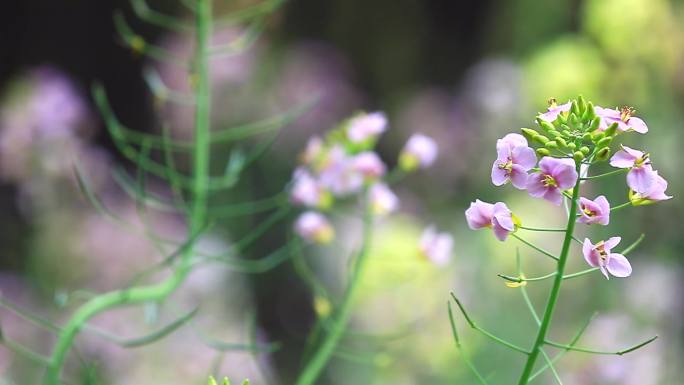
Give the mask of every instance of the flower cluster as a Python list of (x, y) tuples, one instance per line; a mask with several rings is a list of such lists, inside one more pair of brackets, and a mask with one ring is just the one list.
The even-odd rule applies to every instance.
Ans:
[[(576, 100), (559, 105), (552, 99), (546, 112), (539, 114), (536, 121), (544, 133), (523, 127), (522, 134), (511, 133), (498, 140), (496, 144), (497, 157), (492, 166), (491, 177), (493, 185), (500, 186), (510, 183), (518, 190), (526, 190), (530, 196), (544, 199), (558, 206), (566, 199), (573, 199), (571, 192), (576, 188), (578, 193), (580, 180), (591, 180), (625, 171), (629, 202), (612, 208), (607, 198), (601, 195), (594, 199), (578, 196), (576, 221), (588, 225), (609, 225), (611, 210), (631, 205), (635, 206), (649, 204), (672, 198), (665, 193), (667, 181), (654, 170), (648, 153), (621, 145), (611, 158), (611, 146), (621, 134), (632, 132), (643, 134), (649, 132), (646, 123), (634, 115), (635, 110), (629, 107), (614, 109), (598, 107), (580, 97)], [(471, 229), (491, 228), (498, 240), (503, 241), (522, 224), (503, 202), (493, 204), (475, 200), (465, 212), (467, 223)], [(583, 253), (586, 260), (591, 266), (599, 268), (605, 276), (625, 277), (631, 275), (631, 266), (623, 255), (610, 251), (620, 241), (619, 236), (594, 244), (588, 239), (584, 240)], [(592, 167), (608, 160), (611, 166), (620, 169), (603, 174), (589, 177), (585, 176)], [(533, 149), (529, 143), (534, 143), (537, 148)]]
[[(302, 164), (294, 171), (290, 195), (290, 199), (293, 204), (305, 207), (309, 210), (300, 215), (295, 224), (295, 232), (309, 242), (326, 243), (334, 239), (334, 229), (322, 212), (331, 208), (336, 201), (351, 197), (367, 189), (369, 210), (375, 215), (386, 215), (396, 210), (399, 205), (399, 199), (386, 183), (387, 167), (374, 149), (380, 135), (387, 130), (387, 117), (381, 112), (356, 114), (322, 137), (317, 136), (310, 138), (300, 158)], [(407, 172), (430, 166), (437, 157), (437, 146), (433, 139), (421, 134), (415, 134), (407, 142), (399, 157), (399, 166), (402, 171)]]

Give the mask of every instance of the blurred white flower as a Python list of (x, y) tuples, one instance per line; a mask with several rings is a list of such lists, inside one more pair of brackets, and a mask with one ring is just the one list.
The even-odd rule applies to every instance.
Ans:
[(373, 213), (377, 215), (386, 215), (396, 210), (399, 205), (399, 198), (390, 190), (388, 186), (382, 183), (376, 183), (371, 187), (369, 192), (370, 206)]
[(370, 151), (366, 151), (355, 155), (352, 159), (354, 169), (368, 179), (377, 179), (386, 173), (386, 166), (375, 152)]
[(373, 112), (359, 115), (351, 119), (347, 131), (348, 138), (351, 142), (356, 143), (364, 142), (368, 139), (378, 136), (386, 130), (387, 123), (387, 119), (384, 113), (380, 112)]
[(422, 256), (439, 266), (447, 265), (450, 260), (453, 246), (453, 240), (452, 236), (445, 232), (439, 233), (436, 231), (435, 227), (431, 225), (424, 230), (419, 241), (419, 251)]

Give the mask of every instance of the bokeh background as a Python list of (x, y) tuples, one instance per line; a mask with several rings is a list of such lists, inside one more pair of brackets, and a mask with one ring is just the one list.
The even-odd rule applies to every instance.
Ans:
[[(451, 341), (445, 305), (450, 291), (458, 293), (478, 323), (523, 345), (531, 342), (535, 327), (516, 289), (507, 288), (495, 274), (514, 273), (516, 241), (500, 243), (488, 232), (470, 232), (462, 215), (471, 200), (504, 201), (527, 225), (562, 226), (562, 211), (512, 188), (494, 188), (488, 180), (496, 138), (531, 124), (550, 96), (563, 101), (580, 94), (602, 106), (632, 105), (651, 128), (647, 136), (630, 135), (628, 144), (647, 149), (675, 199), (660, 204), (615, 212), (609, 228), (579, 229), (596, 239), (621, 234), (625, 245), (646, 232), (646, 240), (630, 256), (635, 271), (631, 278), (606, 281), (598, 274), (565, 283), (551, 334), (557, 340), (567, 340), (594, 310), (600, 312), (581, 344), (615, 350), (657, 334), (659, 341), (624, 357), (601, 357), (572, 353), (557, 365), (566, 384), (676, 385), (682, 379), (682, 212), (681, 147), (684, 142), (684, 3), (664, 0), (457, 1), (441, 0), (291, 0), (271, 17), (261, 39), (248, 52), (212, 62), (216, 129), (268, 116), (315, 97), (318, 103), (284, 130), (271, 150), (244, 175), (239, 188), (219, 195), (216, 203), (253, 200), (278, 194), (288, 182), (307, 137), (325, 131), (358, 109), (386, 111), (391, 125), (379, 144), (382, 157), (391, 166), (408, 135), (419, 130), (438, 139), (441, 154), (435, 167), (407, 178), (395, 188), (401, 200), (401, 212), (381, 221), (349, 335), (343, 341), (320, 384), (475, 384)], [(130, 25), (144, 37), (183, 58), (191, 48), (187, 35), (165, 31), (136, 20), (127, 1), (26, 0), (5, 2), (0, 17), (0, 290), (3, 299), (59, 324), (88, 293), (126, 286), (136, 273), (160, 260), (156, 247), (140, 234), (148, 226), (167, 238), (180, 239), (185, 231), (183, 219), (159, 210), (141, 210), (115, 182), (117, 174), (134, 169), (116, 150), (89, 95), (94, 81), (103, 82), (119, 120), (137, 130), (156, 133), (167, 124), (178, 137), (191, 135), (192, 110), (160, 102), (150, 93), (141, 74), (153, 67), (172, 88), (189, 90), (187, 75), (173, 65), (153, 61), (122, 46), (116, 36), (111, 14), (121, 9)], [(250, 275), (223, 263), (201, 266), (166, 304), (111, 311), (91, 323), (125, 337), (141, 335), (183, 311), (200, 306), (195, 322), (154, 345), (125, 350), (91, 333), (82, 333), (67, 373), (74, 383), (111, 384), (202, 384), (209, 374), (251, 379), (256, 384), (289, 384), (297, 373), (307, 334), (317, 313), (325, 311), (288, 261), (266, 272)], [(346, 258), (358, 239), (358, 221), (344, 214), (334, 218), (338, 236), (334, 246), (305, 249), (306, 260), (335, 297), (343, 287)], [(458, 317), (465, 348), (493, 384), (513, 383), (524, 360), (470, 331)], [(49, 353), (55, 336), (1, 308), (0, 323), (5, 336), (42, 354)], [(456, 240), (451, 263), (436, 267), (417, 255), (417, 241), (423, 228), (430, 223), (450, 232)], [(219, 221), (201, 243), (203, 251), (222, 251), (263, 220), (267, 214)], [(0, 346), (0, 384), (39, 384), (42, 367)], [(134, 226), (118, 227), (91, 207), (75, 183), (73, 164), (77, 161), (108, 208)], [(292, 218), (286, 218), (240, 258), (258, 259), (286, 242)], [(274, 353), (222, 352), (208, 340), (247, 344), (252, 340), (280, 345)], [(626, 201), (626, 186), (620, 177), (589, 186), (586, 195), (605, 194), (613, 202)], [(552, 267), (539, 255), (521, 248), (527, 275), (544, 274)], [(189, 18), (186, 8), (172, 1), (149, 0), (154, 9)], [(549, 287), (543, 282), (527, 286), (540, 312)], [(216, 14), (225, 15), (252, 2), (215, 0)], [(558, 248), (560, 238), (532, 233), (527, 237), (550, 249)], [(241, 32), (237, 27), (217, 28), (215, 39), (223, 42)], [(585, 268), (577, 247), (568, 266), (573, 271)], [(150, 179), (148, 189), (164, 191), (163, 181)], [(226, 154), (217, 152), (215, 163), (225, 162)], [(552, 383), (544, 375), (534, 383)]]

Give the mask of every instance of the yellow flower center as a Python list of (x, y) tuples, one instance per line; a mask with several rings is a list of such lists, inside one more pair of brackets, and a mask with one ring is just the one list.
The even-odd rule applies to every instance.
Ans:
[(498, 166), (498, 168), (504, 170), (508, 173), (510, 173), (512, 169), (513, 163), (511, 159), (510, 159), (505, 163), (500, 163)]
[(636, 110), (631, 107), (627, 106), (624, 106), (620, 111), (621, 115), (620, 117), (623, 122), (627, 123), (631, 117), (635, 114)]
[(543, 181), (544, 187), (556, 187), (557, 185), (556, 181), (555, 180), (551, 175), (546, 174), (544, 175), (544, 179)]

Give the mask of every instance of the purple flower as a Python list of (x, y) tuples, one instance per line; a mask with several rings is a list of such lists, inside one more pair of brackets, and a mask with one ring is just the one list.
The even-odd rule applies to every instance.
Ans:
[(632, 272), (632, 268), (629, 262), (625, 256), (621, 254), (610, 252), (620, 241), (621, 237), (612, 237), (607, 240), (594, 244), (586, 237), (583, 244), (583, 255), (588, 264), (593, 267), (598, 267), (606, 278), (609, 279), (609, 274), (615, 277), (628, 277)]
[(593, 224), (597, 223), (602, 225), (606, 225), (609, 223), (610, 205), (606, 197), (602, 195), (593, 200), (593, 201), (587, 198), (581, 197), (579, 200), (580, 215), (577, 220), (578, 222), (588, 224)]
[(515, 221), (512, 213), (508, 208), (505, 203), (499, 202), (492, 204), (478, 200), (473, 201), (465, 213), (467, 222), (470, 228), (474, 230), (491, 227), (495, 235), (500, 241), (504, 241), (511, 232), (515, 231)]
[(376, 183), (371, 187), (369, 192), (370, 206), (373, 213), (377, 215), (386, 215), (396, 210), (399, 205), (399, 198), (390, 190), (388, 186), (382, 183)]
[(568, 112), (571, 108), (571, 102), (566, 103), (561, 105), (557, 105), (555, 99), (551, 99), (550, 104), (548, 108), (546, 113), (539, 114), (539, 118), (548, 122), (552, 122), (556, 120), (559, 114), (563, 112)]
[(570, 188), (574, 186), (578, 177), (574, 161), (569, 159), (559, 159), (546, 156), (539, 163), (540, 171), (530, 175), (527, 182), (527, 188), (530, 195), (534, 197), (541, 197), (557, 205), (561, 205), (562, 199), (561, 190)]
[(355, 155), (352, 159), (354, 169), (368, 179), (376, 179), (386, 173), (386, 166), (375, 152), (370, 151), (366, 151)]
[(359, 143), (371, 138), (375, 137), (382, 133), (386, 130), (387, 123), (387, 119), (384, 113), (380, 112), (374, 112), (372, 113), (362, 114), (352, 118), (349, 123), (347, 131), (347, 135), (350, 141), (354, 143)]
[(453, 243), (453, 238), (449, 234), (444, 232), (440, 233), (436, 231), (434, 226), (429, 226), (422, 233), (419, 243), (419, 249), (420, 255), (439, 266), (445, 266), (449, 261), (452, 253)]
[(326, 208), (332, 204), (332, 198), (329, 192), (326, 191), (319, 181), (314, 178), (309, 172), (301, 168), (297, 168), (294, 173), (293, 178), (293, 184), (290, 195), (291, 201), (295, 204), (311, 207)]
[(518, 134), (509, 134), (497, 141), (497, 158), (492, 165), (491, 178), (494, 185), (499, 186), (511, 181), (514, 187), (521, 189), (525, 189), (528, 177), (527, 172), (535, 166), (537, 159), (534, 150), (529, 147), (525, 138)]
[(637, 117), (633, 116), (635, 110), (630, 107), (624, 107), (620, 110), (601, 107), (597, 106), (594, 108), (596, 113), (601, 119), (599, 127), (599, 131), (604, 131), (611, 125), (614, 123), (618, 123), (618, 130), (621, 132), (632, 130), (639, 133), (644, 134), (648, 132), (648, 128), (644, 121)]
[(306, 241), (324, 244), (333, 240), (334, 236), (334, 230), (332, 226), (325, 216), (317, 212), (312, 211), (308, 211), (301, 214), (297, 219), (294, 226), (296, 233)]
[(650, 159), (648, 154), (641, 151), (635, 150), (626, 146), (622, 146), (622, 149), (614, 154), (610, 161), (610, 165), (617, 168), (631, 168), (627, 175), (627, 184), (635, 192), (642, 194), (649, 192), (654, 184), (656, 178), (656, 174), (652, 168)]
[(655, 175), (655, 180), (652, 186), (651, 190), (644, 194), (636, 193), (630, 191), (629, 198), (633, 205), (645, 205), (652, 204), (659, 201), (671, 199), (673, 197), (666, 194), (665, 192), (668, 186), (668, 183), (662, 176), (658, 175), (658, 171), (652, 171)]
[(438, 147), (434, 139), (422, 134), (414, 134), (409, 139), (402, 150), (400, 154), (399, 162), (402, 169), (409, 171), (416, 169), (417, 167), (426, 168), (432, 165), (436, 159), (438, 154)]
[(300, 156), (302, 163), (309, 165), (313, 165), (323, 154), (324, 148), (324, 144), (322, 139), (317, 136), (312, 136), (308, 141), (306, 147), (304, 151)]
[(352, 158), (347, 155), (344, 149), (338, 145), (334, 145), (327, 153), (322, 162), (319, 178), (321, 185), (337, 196), (343, 196), (355, 193), (361, 190), (363, 186), (363, 175), (356, 170), (353, 164)]

